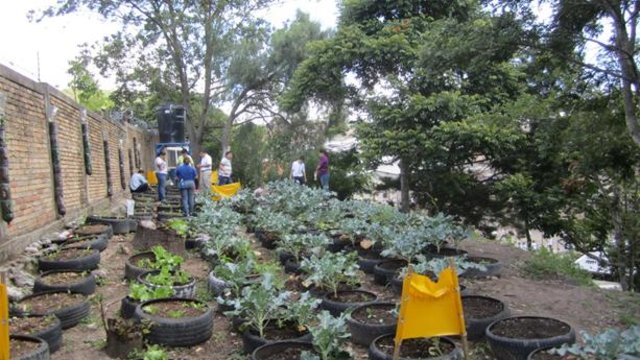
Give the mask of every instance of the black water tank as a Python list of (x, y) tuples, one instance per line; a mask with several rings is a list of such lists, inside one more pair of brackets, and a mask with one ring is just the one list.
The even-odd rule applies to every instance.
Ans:
[(183, 106), (170, 104), (164, 104), (158, 108), (157, 115), (159, 135), (159, 139), (161, 143), (181, 143), (185, 142), (185, 127), (186, 112)]

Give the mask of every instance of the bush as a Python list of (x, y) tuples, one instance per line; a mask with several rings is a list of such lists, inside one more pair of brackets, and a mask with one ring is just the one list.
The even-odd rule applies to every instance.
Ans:
[(574, 281), (580, 285), (590, 286), (592, 283), (591, 273), (581, 269), (574, 263), (575, 257), (570, 254), (556, 254), (551, 252), (544, 247), (538, 251), (532, 252), (530, 259), (525, 262), (522, 268), (524, 275), (535, 280), (554, 279), (566, 279)]

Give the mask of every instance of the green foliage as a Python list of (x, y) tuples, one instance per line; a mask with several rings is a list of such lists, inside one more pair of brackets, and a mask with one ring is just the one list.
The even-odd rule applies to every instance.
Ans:
[(67, 73), (72, 76), (69, 85), (73, 93), (74, 99), (89, 110), (96, 111), (108, 110), (115, 105), (104, 92), (100, 89), (98, 84), (91, 73), (87, 68), (90, 62), (89, 56), (84, 50), (83, 53), (75, 59), (69, 62), (69, 66)]
[(194, 279), (188, 274), (184, 271), (180, 270), (172, 270), (168, 267), (164, 267), (156, 274), (150, 274), (146, 275), (145, 280), (154, 285), (159, 286), (171, 286), (184, 285), (188, 283)]
[(131, 283), (128, 296), (138, 302), (143, 302), (155, 299), (172, 297), (174, 294), (173, 288), (169, 286), (162, 286), (158, 287), (150, 288), (144, 285), (137, 283)]
[(574, 262), (576, 257), (569, 254), (556, 254), (551, 252), (545, 248), (542, 248), (538, 251), (532, 252), (530, 259), (526, 260), (522, 267), (524, 275), (537, 280), (548, 279), (566, 278), (574, 281), (581, 285), (592, 285), (591, 275), (587, 271), (580, 269)]
[(319, 256), (323, 253), (325, 248), (331, 241), (325, 234), (308, 234), (291, 234), (282, 236), (277, 243), (278, 250), (282, 252), (287, 252), (293, 255), (297, 263), (300, 262), (302, 255), (314, 255)]
[(582, 344), (574, 344), (570, 345), (566, 344), (559, 348), (550, 350), (550, 352), (563, 356), (569, 354), (577, 356), (581, 358), (588, 359), (614, 360), (619, 359), (621, 355), (629, 355), (640, 356), (640, 326), (633, 326), (623, 331), (613, 329), (608, 329), (601, 333), (592, 336), (588, 333), (584, 331), (581, 332)]
[(164, 268), (171, 269), (176, 269), (180, 267), (184, 260), (181, 256), (172, 254), (163, 247), (158, 244), (151, 249), (154, 255), (154, 259), (144, 259), (139, 261), (137, 265), (144, 268), (149, 269), (154, 269), (159, 270)]
[(354, 284), (358, 282), (357, 273), (359, 269), (357, 262), (357, 254), (353, 252), (346, 254), (327, 252), (321, 256), (312, 255), (310, 258), (303, 259), (300, 265), (302, 270), (308, 275), (303, 284), (307, 286), (312, 284), (317, 287), (331, 292), (336, 294), (340, 284)]
[(170, 229), (174, 230), (177, 234), (183, 237), (186, 237), (189, 233), (190, 226), (187, 220), (179, 218), (173, 218), (168, 220), (167, 223)]
[(343, 348), (350, 335), (347, 328), (346, 315), (342, 314), (338, 317), (332, 317), (328, 311), (324, 310), (317, 315), (317, 324), (310, 327), (310, 331), (313, 337), (313, 342), (314, 348), (321, 354), (320, 359), (325, 360), (329, 360), (346, 359)]

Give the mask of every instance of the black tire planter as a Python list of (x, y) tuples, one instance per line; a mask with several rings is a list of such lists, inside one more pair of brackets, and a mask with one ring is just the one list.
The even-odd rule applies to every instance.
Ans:
[[(261, 337), (252, 331), (251, 330), (247, 330), (242, 333), (243, 351), (248, 354), (254, 353), (254, 350), (264, 345), (276, 342), (276, 341), (269, 340)], [(283, 340), (284, 341), (311, 342), (312, 338), (311, 333), (307, 333), (303, 335), (295, 338)]]
[(375, 323), (377, 324), (364, 323), (356, 320), (352, 317), (354, 313), (361, 311), (365, 311), (365, 309), (374, 307), (395, 309), (396, 304), (392, 302), (382, 302), (378, 303), (374, 303), (363, 305), (353, 308), (353, 311), (347, 317), (346, 321), (351, 334), (350, 339), (353, 343), (365, 346), (369, 346), (374, 339), (382, 335), (396, 332), (397, 320), (389, 324), (383, 324)]
[[(176, 285), (170, 286), (173, 290), (174, 298), (195, 299), (196, 293), (196, 283), (195, 278), (191, 277), (189, 283), (181, 285)], [(142, 284), (151, 289), (159, 288), (163, 286), (153, 284), (145, 279), (149, 275), (154, 275), (160, 273), (160, 270), (152, 270), (142, 274), (138, 276), (137, 280)]]
[[(35, 313), (23, 311), (18, 308), (14, 308), (10, 309), (12, 314), (20, 316), (21, 315), (39, 315), (43, 316), (53, 314), (60, 320), (62, 329), (65, 330), (73, 327), (79, 324), (81, 320), (88, 316), (90, 312), (90, 304), (86, 297), (84, 300), (72, 305), (55, 310), (51, 310), (41, 313)], [(48, 294), (63, 293), (67, 294), (67, 291), (46, 291), (40, 293), (26, 296), (21, 299), (18, 304), (24, 300), (46, 295)]]
[(125, 218), (107, 217), (103, 217), (95, 215), (87, 216), (86, 224), (98, 224), (111, 225), (113, 234), (126, 234), (132, 231), (131, 227), (131, 223), (130, 219)]
[(333, 295), (332, 293), (327, 293), (323, 296), (322, 301), (319, 307), (322, 309), (327, 310), (334, 316), (338, 316), (347, 309), (363, 305), (372, 303), (377, 301), (378, 297), (375, 293), (364, 290), (346, 290), (342, 291), (337, 291), (338, 296), (348, 294), (360, 294), (365, 297), (367, 297), (371, 300), (355, 302), (343, 302), (336, 300), (332, 299)]
[(430, 248), (426, 253), (426, 255), (437, 258), (450, 257), (456, 257), (463, 256), (467, 255), (467, 251), (459, 249), (448, 247), (442, 247), (438, 252), (436, 248), (432, 249)]
[[(386, 353), (380, 348), (379, 344), (380, 342), (390, 340), (392, 343), (395, 336), (394, 332), (388, 334), (382, 335), (373, 340), (370, 345), (368, 351), (369, 359), (374, 360), (393, 360), (393, 354)], [(451, 352), (442, 356), (432, 357), (425, 357), (422, 359), (435, 360), (463, 360), (463, 353), (461, 349), (455, 345), (453, 341), (445, 337), (439, 337), (440, 341), (448, 344), (454, 348)], [(409, 358), (400, 356), (399, 360), (408, 360)], [(415, 360), (415, 358), (411, 356), (411, 360)], [(413, 339), (405, 340), (406, 341), (410, 341)]]
[(369, 274), (373, 274), (375, 266), (382, 262), (384, 260), (382, 259), (372, 259), (359, 256), (357, 262), (359, 267), (364, 273)]
[(295, 257), (292, 253), (284, 251), (279, 251), (278, 253), (278, 257), (280, 264), (284, 266), (287, 263), (285, 262), (289, 261), (296, 258)]
[[(90, 254), (76, 258), (65, 260), (49, 260), (44, 257), (38, 257), (38, 268), (40, 271), (61, 270), (71, 270), (88, 271), (96, 269), (100, 262), (100, 253), (98, 250), (92, 249)], [(68, 251), (76, 248), (69, 248), (67, 249), (62, 249), (59, 251)]]
[(48, 343), (44, 340), (40, 338), (32, 336), (22, 335), (10, 335), (10, 339), (24, 341), (34, 342), (39, 344), (35, 350), (29, 354), (23, 355), (19, 357), (14, 357), (10, 360), (50, 360), (50, 352)]
[(95, 275), (88, 273), (87, 276), (74, 283), (53, 285), (46, 282), (45, 278), (49, 275), (68, 272), (79, 273), (83, 273), (84, 271), (53, 270), (45, 272), (35, 279), (33, 289), (34, 293), (38, 293), (48, 291), (68, 291), (86, 295), (90, 295), (94, 293), (96, 289), (96, 280)]
[(213, 271), (211, 271), (208, 275), (207, 282), (209, 291), (212, 295), (217, 296), (222, 296), (222, 295), (227, 287), (228, 289), (228, 284), (223, 280), (217, 277)]
[(285, 273), (292, 274), (300, 274), (303, 272), (301, 268), (300, 263), (296, 262), (295, 259), (289, 259), (284, 265), (284, 269)]
[(154, 270), (137, 266), (138, 261), (145, 259), (151, 259), (155, 261), (155, 255), (152, 251), (146, 252), (139, 253), (128, 258), (125, 263), (125, 267), (124, 278), (128, 280), (137, 280), (138, 277), (146, 272)]
[[(213, 312), (206, 303), (192, 299), (183, 299), (171, 298), (169, 299), (158, 299), (145, 302), (136, 307), (135, 316), (150, 325), (148, 333), (144, 334), (144, 338), (150, 343), (173, 347), (193, 346), (207, 341), (211, 337), (213, 330)], [(206, 311), (202, 314), (195, 317), (181, 318), (166, 318), (149, 314), (143, 311), (145, 306), (156, 304), (163, 302), (175, 302), (196, 303), (206, 306)]]
[(101, 252), (105, 250), (108, 246), (108, 238), (104, 235), (98, 235), (98, 236), (84, 240), (80, 241), (67, 241), (62, 244), (62, 248), (89, 248), (97, 250)]
[(313, 344), (309, 342), (289, 341), (280, 341), (267, 344), (255, 349), (251, 356), (251, 360), (268, 360), (272, 358), (272, 356), (279, 354), (288, 350), (289, 349), (299, 349), (301, 353), (304, 351), (309, 352), (315, 355), (320, 355), (313, 349)]
[[(60, 320), (55, 316), (53, 316), (54, 321), (51, 325), (44, 329), (36, 332), (25, 334), (12, 333), (12, 335), (25, 335), (34, 337), (39, 338), (47, 342), (51, 354), (57, 351), (61, 348), (63, 341), (63, 333)], [(20, 317), (25, 317), (42, 318), (45, 316), (37, 315), (25, 315)]]
[(393, 277), (397, 274), (400, 269), (407, 266), (407, 261), (403, 260), (385, 260), (375, 265), (373, 273), (374, 275), (374, 283), (379, 285), (384, 286), (388, 285)]
[[(109, 239), (113, 236), (114, 232), (113, 233), (113, 228), (108, 224), (93, 224), (96, 225), (103, 225), (105, 229), (99, 232), (88, 231), (85, 227), (82, 226), (74, 231), (74, 234), (79, 235), (77, 236), (93, 235), (95, 236), (104, 235)], [(87, 225), (90, 226), (94, 226), (92, 225)]]
[(469, 256), (466, 260), (470, 262), (479, 263), (484, 262), (483, 266), (485, 266), (486, 270), (482, 270), (473, 268), (470, 268), (464, 271), (464, 273), (460, 274), (460, 277), (467, 278), (477, 278), (496, 277), (500, 277), (503, 265), (498, 260), (493, 258), (483, 257)]
[[(537, 349), (532, 352), (527, 356), (527, 360), (535, 360), (537, 355), (541, 353), (549, 350), (553, 348), (543, 348), (541, 349)], [(559, 360), (568, 359), (563, 356), (557, 355), (553, 355)], [(618, 356), (617, 360), (630, 360), (632, 359), (619, 357)]]
[[(486, 336), (490, 346), (494, 354), (498, 360), (526, 360), (529, 354), (537, 349), (543, 348), (556, 347), (566, 343), (570, 344), (575, 342), (576, 338), (575, 331), (570, 325), (562, 321), (551, 318), (531, 316), (514, 316), (495, 321), (486, 328)], [(523, 339), (519, 338), (510, 338), (494, 334), (493, 329), (503, 322), (514, 322), (512, 321), (542, 322), (542, 321), (554, 323), (554, 329), (567, 329), (563, 334), (544, 337)], [(539, 324), (537, 330), (542, 331)]]
[(496, 321), (510, 316), (510, 311), (505, 303), (497, 299), (489, 297), (476, 295), (462, 295), (463, 310), (464, 306), (465, 300), (478, 299), (481, 301), (493, 303), (498, 310), (490, 316), (483, 318), (474, 318), (464, 310), (467, 335), (468, 340), (475, 341), (480, 340), (484, 338), (487, 327), (491, 324)]
[(128, 296), (126, 296), (121, 300), (121, 304), (120, 313), (121, 317), (125, 319), (130, 319), (134, 317), (135, 316), (135, 312), (137, 307), (140, 303), (133, 299)]

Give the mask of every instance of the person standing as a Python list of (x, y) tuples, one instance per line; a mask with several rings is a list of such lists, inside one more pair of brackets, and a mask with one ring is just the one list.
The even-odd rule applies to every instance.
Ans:
[(155, 173), (158, 180), (158, 199), (161, 203), (165, 200), (166, 192), (166, 184), (168, 172), (168, 167), (165, 159), (166, 153), (163, 148), (156, 158), (154, 164)]
[(306, 171), (303, 156), (300, 156), (297, 160), (292, 163), (291, 170), (291, 179), (298, 184), (303, 185), (307, 182), (306, 175)]
[(203, 150), (200, 150), (200, 162), (197, 166), (200, 171), (200, 182), (199, 187), (203, 193), (208, 194), (210, 191), (211, 184), (212, 162), (212, 157)]
[(232, 167), (231, 161), (233, 157), (232, 151), (227, 151), (221, 161), (219, 166), (218, 175), (218, 185), (225, 185), (231, 183)]
[(186, 148), (182, 148), (181, 153), (177, 160), (177, 166), (178, 166), (184, 163), (185, 158), (187, 158), (190, 160), (189, 163), (193, 165), (190, 166), (193, 166), (194, 163), (192, 158), (189, 154), (188, 150)]
[(144, 170), (140, 169), (139, 168), (138, 172), (133, 174), (130, 181), (130, 189), (131, 193), (143, 193), (149, 190), (149, 186), (147, 181), (144, 175)]
[(326, 150), (323, 149), (319, 151), (320, 156), (318, 165), (315, 172), (314, 179), (319, 179), (322, 189), (328, 191), (329, 189), (329, 161), (328, 154)]
[(194, 199), (195, 185), (195, 181), (197, 173), (191, 162), (190, 157), (185, 157), (183, 160), (183, 164), (176, 169), (176, 177), (178, 180), (178, 186), (180, 190), (183, 210), (185, 216), (189, 216), (193, 215), (195, 203)]

